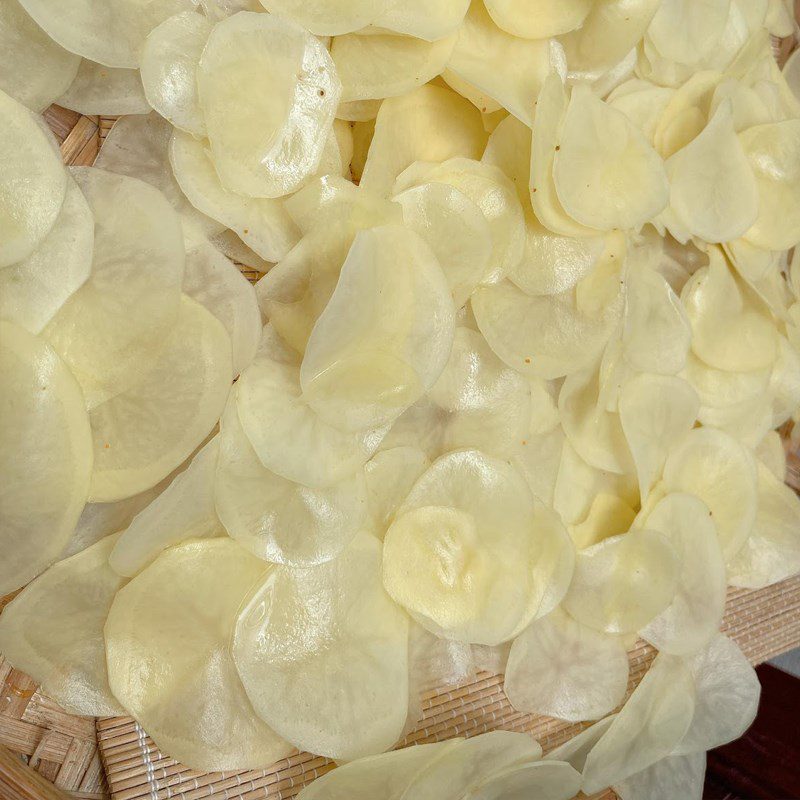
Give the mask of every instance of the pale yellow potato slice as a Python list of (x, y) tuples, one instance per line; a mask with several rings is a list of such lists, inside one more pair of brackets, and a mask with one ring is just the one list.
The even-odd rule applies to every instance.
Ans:
[(552, 798), (556, 800), (569, 800), (574, 797), (580, 785), (581, 775), (567, 763), (548, 761), (517, 766), (490, 778), (480, 785), (471, 795), (476, 800), (525, 800), (530, 797), (537, 796)]
[(698, 393), (703, 408), (722, 409), (757, 400), (767, 394), (772, 369), (768, 368), (745, 372), (731, 372), (710, 367), (690, 352), (682, 375)]
[(788, 86), (800, 103), (800, 57), (795, 50), (786, 62), (783, 68), (782, 73)]
[(94, 242), (94, 218), (91, 210), (76, 182), (69, 177), (63, 205), (53, 227), (43, 241), (29, 257), (7, 268), (0, 270), (0, 318), (14, 323), (35, 334), (39, 334), (71, 295), (83, 285), (91, 271)]
[(56, 222), (66, 194), (67, 174), (61, 162), (60, 153), (52, 135), (39, 118), (23, 105), (0, 90), (0, 116), (4, 120), (0, 134), (0, 160), (5, 165), (0, 178), (0, 268), (6, 267), (29, 257), (42, 243)]
[(391, 0), (383, 6), (372, 23), (380, 29), (384, 28), (428, 41), (435, 41), (455, 32), (462, 23), (469, 5), (469, 0), (435, 0), (431, 3), (426, 0)]
[(577, 550), (582, 550), (610, 537), (625, 533), (630, 529), (636, 517), (636, 511), (622, 499), (614, 495), (603, 492), (599, 492), (593, 499), (588, 514), (584, 520), (577, 524), (569, 527), (569, 532)]
[(515, 117), (509, 115), (499, 123), (490, 135), (481, 160), (501, 169), (514, 185), (527, 216), (530, 209), (530, 190), (529, 185), (532, 139), (530, 127), (521, 122)]
[(682, 659), (664, 654), (658, 656), (634, 692), (602, 736), (589, 753), (584, 766), (582, 790), (588, 795), (626, 779), (671, 754), (688, 730), (695, 713), (695, 694), (692, 675)]
[[(339, 760), (349, 760), (381, 752), (392, 746), (402, 734), (408, 707), (408, 618), (385, 593), (380, 580), (381, 544), (376, 538), (361, 532), (341, 555), (328, 563), (303, 569), (278, 566), (251, 593), (240, 612), (233, 641), (233, 656), (250, 699), (261, 717), (296, 747)], [(323, 616), (317, 612), (322, 606), (327, 610)]]
[(481, 113), (485, 124), (485, 115), (492, 114), (503, 111), (501, 104), (490, 97), (468, 81), (446, 68), (441, 74), (442, 80), (451, 88), (463, 97), (471, 102)]
[(581, 773), (583, 771), (586, 759), (590, 751), (612, 724), (617, 715), (612, 714), (591, 725), (549, 752), (543, 758), (548, 761), (553, 760), (568, 763)]
[(91, 432), (80, 388), (64, 363), (46, 342), (10, 322), (0, 321), (0, 373), (4, 376), (0, 393), (0, 471), (3, 477), (0, 499), (0, 539), (4, 556), (0, 564), (0, 592), (4, 595), (23, 586), (57, 558), (69, 540), (87, 498), (92, 467)]
[(199, 99), (206, 125), (214, 165), (224, 187), (250, 197), (277, 198), (296, 190), (318, 167), (340, 97), (341, 87), (330, 55), (320, 41), (305, 30), (275, 15), (241, 12), (217, 24), (208, 39), (197, 69)]
[(693, 64), (701, 60), (717, 47), (727, 21), (731, 4), (730, 0), (708, 0), (698, 3), (691, 0), (664, 0), (660, 5), (647, 30), (647, 37), (663, 58), (680, 63)]
[(201, 305), (183, 294), (176, 322), (153, 357), (149, 367), (130, 388), (93, 408), (90, 413), (95, 456), (90, 493), (92, 502), (107, 502), (132, 496), (156, 484), (189, 456), (211, 431), (223, 410), (232, 380), (231, 351), (230, 339), (221, 323)]
[(685, 755), (671, 755), (661, 759), (645, 769), (621, 781), (615, 781), (613, 788), (620, 800), (672, 800), (679, 797), (688, 800), (702, 800), (706, 767), (706, 752), (698, 752)]
[(535, 497), (548, 506), (552, 506), (554, 502), (555, 487), (561, 460), (564, 437), (563, 430), (558, 426), (546, 433), (528, 435), (512, 459), (512, 463), (522, 474)]
[(665, 536), (657, 531), (634, 529), (627, 533), (608, 538), (577, 554), (573, 580), (563, 602), (563, 608), (578, 621), (596, 630), (611, 633), (632, 633), (639, 630), (658, 615), (672, 602), (677, 589), (680, 564), (675, 548)]
[(141, 80), (148, 103), (160, 114), (177, 127), (198, 137), (205, 137), (207, 133), (202, 111), (199, 104), (197, 84), (197, 67), (205, 44), (214, 26), (212, 20), (195, 12), (188, 11), (172, 16), (150, 32), (142, 47), (140, 63)]
[(135, 717), (163, 753), (201, 771), (260, 769), (286, 756), (293, 749), (257, 717), (237, 674), (229, 649), (239, 607), (250, 587), (260, 580), (269, 567), (228, 538), (191, 541), (166, 550), (116, 595), (104, 629), (110, 688), (128, 713)]
[(80, 57), (67, 51), (49, 37), (31, 18), (17, 0), (6, 0), (0, 8), (0, 89), (36, 113), (41, 113), (66, 90), (76, 75), (80, 62)]
[(791, 418), (800, 406), (800, 352), (785, 336), (779, 335), (778, 344), (778, 354), (771, 374), (769, 387), (772, 401), (773, 411), (772, 427), (780, 427)]
[(488, 0), (486, 7), (494, 22), (502, 29), (516, 36), (532, 39), (543, 39), (572, 31), (580, 27), (591, 9), (593, 0), (533, 0)]
[(754, 448), (754, 454), (757, 460), (775, 477), (782, 483), (786, 480), (787, 460), (787, 454), (784, 448), (783, 439), (781, 435), (778, 431), (773, 430), (766, 434), (758, 445)]
[(580, 624), (559, 608), (534, 622), (513, 641), (505, 673), (504, 690), (515, 710), (545, 715), (572, 722), (598, 719), (614, 710), (624, 698), (628, 680), (628, 660), (625, 647), (620, 637), (599, 632)]
[(114, 68), (83, 58), (73, 81), (66, 90), (56, 101), (58, 105), (86, 115), (110, 115), (145, 114), (150, 111), (150, 104), (145, 96), (138, 69)]
[(695, 495), (705, 503), (711, 512), (726, 562), (730, 562), (746, 543), (755, 522), (758, 504), (756, 463), (749, 449), (727, 434), (712, 428), (700, 428), (692, 431), (672, 449), (665, 463), (663, 472), (665, 488), (670, 492), (684, 492)]
[(336, 119), (352, 122), (363, 122), (374, 121), (377, 116), (382, 100), (364, 100), (362, 101), (340, 102), (336, 112)]
[(648, 82), (632, 79), (626, 83), (635, 85), (629, 87), (624, 83), (613, 91), (607, 99), (609, 105), (625, 114), (635, 126), (643, 132), (649, 142), (654, 143), (657, 124), (674, 94), (674, 89), (655, 85)]
[(126, 582), (108, 565), (108, 556), (117, 539), (111, 535), (88, 549), (51, 567), (30, 584), (4, 609), (0, 622), (0, 647), (6, 660), (16, 668), (25, 672), (41, 685), (41, 691), (68, 713), (89, 716), (109, 716), (124, 713), (109, 689), (106, 669), (103, 627), (114, 597)]
[(302, 0), (261, 0), (263, 7), (272, 14), (298, 23), (317, 36), (336, 36), (356, 31), (370, 24), (387, 6), (386, 0), (338, 0), (334, 4), (324, 0), (313, 0), (309, 2)]

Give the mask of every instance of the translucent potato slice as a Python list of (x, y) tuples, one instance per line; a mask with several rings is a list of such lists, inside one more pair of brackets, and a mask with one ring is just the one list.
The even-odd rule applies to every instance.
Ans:
[(688, 800), (702, 800), (706, 767), (706, 752), (698, 752), (679, 756), (671, 755), (661, 759), (645, 769), (621, 781), (615, 782), (613, 787), (620, 800), (672, 800), (679, 797)]
[(76, 75), (80, 62), (80, 57), (64, 49), (49, 37), (31, 18), (17, 0), (7, 0), (0, 8), (0, 89), (36, 113), (41, 113), (66, 90)]
[(207, 40), (214, 26), (212, 21), (201, 14), (189, 11), (172, 16), (150, 32), (142, 48), (140, 65), (141, 79), (147, 100), (154, 109), (178, 128), (199, 137), (205, 137), (207, 132), (198, 97), (197, 80), (197, 67)]
[(68, 713), (89, 716), (112, 716), (123, 712), (108, 686), (103, 628), (115, 594), (126, 583), (108, 566), (108, 556), (117, 539), (113, 536), (104, 539), (81, 553), (54, 565), (30, 584), (4, 609), (0, 622), (0, 643), (5, 659), (17, 669), (25, 671), (40, 685), (42, 691)]
[(295, 567), (307, 567), (331, 560), (339, 554), (363, 525), (367, 509), (367, 492), (364, 476), (360, 472), (326, 489), (312, 489), (286, 479), (265, 468), (259, 460), (242, 427), (236, 405), (235, 388), (220, 422), (220, 456), (215, 478), (209, 495), (228, 533), (242, 545), (262, 559)]
[(486, 7), (494, 22), (502, 29), (516, 36), (532, 39), (543, 39), (572, 31), (580, 27), (592, 7), (592, 0), (541, 0), (533, 6), (526, 0), (488, 0)]
[(0, 181), (0, 268), (6, 267), (29, 257), (42, 242), (55, 224), (65, 197), (67, 182), (67, 175), (52, 135), (30, 110), (0, 90), (0, 116), (4, 120), (0, 137), (0, 160), (5, 166)]
[(346, 0), (342, 2), (331, 3), (326, 0), (313, 0), (309, 3), (302, 0), (261, 0), (262, 5), (272, 14), (298, 23), (317, 36), (336, 36), (356, 31), (370, 24), (385, 8), (387, 4), (386, 0)]
[(663, 163), (644, 136), (623, 114), (597, 98), (588, 86), (581, 84), (573, 88), (553, 164), (553, 177), (559, 200), (567, 213), (581, 224), (602, 230), (638, 228), (661, 212), (667, 205), (669, 189)]
[(346, 102), (376, 99), (401, 95), (416, 88), (434, 78), (441, 73), (450, 58), (457, 38), (453, 35), (431, 42), (406, 36), (388, 35), (368, 35), (348, 34), (333, 38), (331, 54), (342, 88), (341, 101)]
[(521, 122), (515, 117), (509, 115), (499, 123), (490, 135), (481, 160), (499, 168), (514, 185), (526, 214), (530, 206), (529, 175), (530, 177), (532, 139), (530, 127)]
[(382, 100), (366, 100), (362, 101), (341, 102), (337, 108), (336, 115), (336, 119), (352, 122), (363, 122), (374, 121), (380, 108)]
[(388, 225), (358, 232), (343, 266), (336, 289), (312, 331), (300, 369), (301, 387), (308, 404), (328, 423), (347, 431), (361, 431), (390, 423), (432, 386), (446, 365), (454, 335), (454, 309), (447, 282), (432, 251), (419, 236), (402, 226)]
[[(573, 722), (598, 719), (614, 710), (624, 697), (628, 680), (628, 660), (625, 647), (619, 637), (598, 632), (575, 621), (559, 608), (534, 622), (513, 641), (505, 673), (504, 690), (515, 710), (545, 715)], [(600, 663), (603, 670), (596, 669)]]
[(582, 550), (610, 537), (627, 532), (631, 527), (637, 514), (623, 499), (611, 494), (601, 492), (596, 495), (592, 501), (588, 514), (585, 519), (578, 524), (570, 526), (569, 531), (577, 550)]
[(768, 389), (771, 370), (768, 368), (745, 372), (731, 372), (710, 367), (690, 352), (687, 359), (686, 367), (682, 374), (697, 392), (700, 398), (702, 407), (720, 409), (747, 403), (765, 395)]
[(183, 295), (177, 321), (155, 353), (149, 367), (129, 389), (93, 408), (90, 414), (95, 455), (90, 494), (92, 502), (107, 502), (131, 496), (153, 486), (187, 458), (212, 430), (224, 407), (232, 379), (230, 339), (221, 323), (199, 304)]
[(125, 68), (113, 68), (83, 58), (73, 81), (62, 95), (57, 98), (57, 104), (85, 115), (110, 115), (143, 114), (150, 112), (150, 105), (145, 96), (138, 70)]
[(417, 161), (440, 163), (454, 157), (480, 158), (486, 142), (486, 136), (479, 113), (471, 103), (448, 89), (432, 85), (425, 85), (400, 97), (389, 99), (383, 102), (376, 118), (374, 135), (360, 181), (361, 186), (384, 196), (390, 193), (395, 180), (408, 166)]
[(296, 354), (290, 352), (268, 324), (265, 328), (257, 358), (241, 375), (238, 383), (237, 406), (241, 423), (262, 464), (267, 468), (288, 479), (312, 488), (327, 488), (354, 474), (376, 453), (386, 429), (374, 429), (352, 433), (344, 432), (324, 422), (310, 406), (301, 399), (300, 367)]
[(757, 471), (755, 461), (749, 450), (730, 435), (712, 428), (700, 428), (692, 431), (672, 449), (664, 466), (663, 474), (666, 491), (694, 494), (704, 502), (711, 512), (726, 562), (730, 561), (741, 550), (751, 533), (757, 512)]
[(682, 659), (664, 654), (658, 656), (642, 680), (609, 727), (589, 753), (584, 766), (582, 790), (588, 795), (626, 779), (672, 753), (689, 728), (695, 713), (695, 693), (691, 673)]
[(583, 770), (587, 756), (597, 742), (608, 729), (616, 718), (617, 714), (612, 714), (586, 728), (579, 733), (546, 754), (544, 760), (562, 761), (568, 763), (581, 773)]
[(645, 81), (632, 80), (628, 83), (636, 84), (635, 88), (623, 84), (612, 92), (606, 100), (611, 106), (625, 114), (635, 126), (641, 130), (651, 144), (655, 142), (655, 133), (658, 123), (668, 104), (672, 98), (675, 90), (671, 88), (658, 86)]
[(53, 227), (43, 241), (29, 257), (7, 268), (0, 270), (0, 317), (16, 324), (35, 334), (39, 334), (70, 296), (82, 286), (90, 274), (94, 243), (94, 218), (87, 202), (75, 181), (69, 178), (63, 204)]
[(221, 182), (210, 153), (202, 142), (185, 133), (175, 131), (169, 146), (169, 159), (176, 181), (191, 204), (199, 211), (231, 229), (260, 256), (268, 261), (278, 261), (285, 256), (298, 239), (298, 232), (280, 200), (267, 198), (249, 197), (227, 189)]
[(574, 797), (580, 786), (581, 775), (567, 763), (548, 761), (517, 766), (490, 778), (479, 786), (471, 795), (476, 800), (523, 800), (535, 796), (551, 798), (555, 800), (569, 800)]
[(729, 15), (731, 0), (708, 0), (702, 3), (694, 3), (689, 0), (667, 0), (662, 2), (647, 30), (647, 35), (652, 44), (663, 58), (680, 63), (689, 64), (697, 63), (717, 46)]
[(680, 564), (675, 548), (664, 535), (656, 531), (634, 529), (627, 533), (608, 538), (577, 554), (573, 580), (563, 602), (564, 609), (579, 622), (596, 630), (611, 633), (632, 633), (639, 630), (659, 614), (672, 602), (677, 588)]
[(296, 190), (318, 167), (340, 97), (341, 87), (330, 55), (320, 41), (302, 28), (275, 15), (241, 12), (217, 24), (208, 39), (197, 70), (200, 105), (205, 119), (214, 165), (224, 186), (245, 196), (275, 198)]
[(129, 714), (134, 715), (162, 752), (198, 770), (209, 771), (262, 768), (287, 755), (293, 749), (257, 717), (240, 681), (228, 647), (239, 607), (249, 588), (259, 580), (268, 567), (229, 538), (190, 541), (167, 550), (116, 595), (105, 626), (106, 652), (111, 689)]
[(66, 366), (46, 342), (10, 322), (0, 321), (0, 373), (4, 376), (0, 394), (0, 472), (4, 477), (0, 494), (0, 541), (4, 555), (0, 565), (0, 592), (4, 595), (26, 584), (57, 557), (68, 541), (87, 498), (92, 467), (91, 432), (80, 388)]
[(775, 477), (782, 483), (786, 480), (787, 461), (787, 455), (783, 443), (783, 439), (780, 432), (774, 430), (766, 434), (754, 450), (754, 454), (757, 460)]
[(425, 0), (390, 0), (379, 12), (372, 23), (380, 29), (384, 28), (428, 41), (435, 41), (443, 38), (456, 31), (462, 23), (469, 5), (469, 0), (436, 0), (432, 3)]
[(446, 68), (441, 74), (441, 78), (449, 87), (468, 100), (480, 111), (485, 123), (486, 119), (486, 115), (493, 115), (497, 113), (507, 114), (500, 104), (481, 90), (455, 73)]
[[(403, 729), (408, 708), (408, 618), (383, 591), (380, 578), (381, 542), (365, 533), (359, 533), (338, 559), (307, 569), (276, 567), (252, 593), (241, 609), (233, 641), (233, 656), (249, 697), (260, 716), (296, 746), (338, 760), (350, 760), (386, 750), (397, 741)], [(316, 613), (324, 607), (325, 615)]]
[(696, 708), (692, 722), (687, 732), (675, 749), (675, 754), (685, 754), (713, 749), (736, 739), (743, 735), (755, 718), (759, 702), (761, 687), (755, 671), (736, 643), (719, 633), (704, 649), (688, 660), (687, 664), (695, 683)]

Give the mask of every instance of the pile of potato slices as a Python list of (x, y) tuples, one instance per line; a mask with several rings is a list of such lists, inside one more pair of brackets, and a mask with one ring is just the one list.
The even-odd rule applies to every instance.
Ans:
[[(719, 633), (728, 587), (761, 588), (800, 573), (800, 499), (784, 484), (791, 425), (800, 420), (800, 67), (797, 54), (779, 69), (772, 44), (798, 34), (788, 0), (156, 0), (73, 0), (3, 0), (0, 23), (0, 596), (24, 588), (0, 615), (0, 652), (70, 713), (134, 716), (163, 752), (200, 771), (266, 768), (296, 748), (348, 763), (305, 789), (302, 798), (562, 798), (613, 786), (622, 799), (701, 798), (706, 750), (741, 736), (758, 710), (759, 681), (736, 644)], [(516, 710), (595, 724), (545, 758), (531, 737), (501, 732), (385, 754), (419, 721), (421, 690), (467, 679), (481, 668), (505, 673), (505, 693)], [(92, 167), (66, 167), (41, 114), (51, 103), (85, 114), (120, 115)], [(640, 637), (659, 650), (653, 666), (629, 697), (627, 652)], [(240, 263), (264, 274), (253, 288), (239, 271)]]

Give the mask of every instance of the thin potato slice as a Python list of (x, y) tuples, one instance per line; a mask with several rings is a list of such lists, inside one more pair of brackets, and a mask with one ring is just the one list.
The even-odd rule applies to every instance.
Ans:
[(656, 762), (649, 767), (621, 781), (615, 782), (613, 787), (620, 800), (672, 800), (679, 797), (683, 800), (702, 800), (706, 767), (706, 752), (697, 752), (685, 755), (670, 755)]
[(764, 396), (768, 389), (771, 370), (768, 368), (744, 372), (731, 372), (710, 367), (690, 352), (683, 375), (698, 393), (703, 408), (722, 409), (743, 404)]
[[(297, 747), (336, 759), (349, 760), (384, 751), (396, 742), (403, 730), (408, 706), (408, 617), (385, 595), (380, 578), (381, 545), (375, 538), (360, 532), (338, 559), (307, 569), (276, 567), (250, 595), (240, 611), (233, 640), (233, 656), (247, 692), (259, 715)], [(323, 606), (326, 610), (323, 616), (317, 610)]]
[(787, 454), (784, 448), (783, 439), (779, 431), (772, 431), (768, 432), (754, 450), (754, 454), (757, 460), (775, 477), (782, 483), (786, 480), (787, 464)]
[(504, 690), (514, 708), (520, 711), (545, 715), (572, 722), (598, 719), (614, 710), (624, 697), (628, 680), (628, 660), (625, 647), (619, 637), (601, 633), (580, 624), (560, 609), (556, 610), (534, 622), (513, 641), (505, 673)]
[(331, 57), (320, 41), (305, 30), (275, 15), (241, 12), (217, 24), (208, 39), (198, 66), (197, 74), (200, 104), (206, 124), (214, 165), (224, 187), (249, 197), (276, 198), (296, 190), (319, 166), (327, 136), (330, 132), (341, 89)]
[(516, 767), (490, 778), (479, 786), (471, 795), (475, 800), (523, 800), (535, 796), (551, 798), (555, 800), (569, 800), (574, 797), (580, 786), (581, 778), (580, 774), (568, 764), (554, 761), (548, 761), (529, 764)]
[(662, 2), (647, 31), (647, 35), (655, 48), (663, 58), (680, 63), (692, 64), (700, 61), (717, 46), (728, 18), (731, 0), (707, 0), (701, 3), (694, 3), (690, 0), (667, 0)]
[(271, 14), (297, 22), (316, 36), (336, 36), (356, 31), (370, 24), (373, 20), (387, 5), (386, 0), (349, 0), (332, 4), (326, 0), (313, 0), (309, 3), (305, 0), (261, 0), (262, 4)]
[(502, 29), (516, 36), (533, 39), (543, 39), (572, 31), (580, 27), (591, 9), (593, 0), (540, 0), (533, 5), (527, 0), (488, 0), (486, 7), (494, 22)]
[(506, 113), (500, 104), (469, 82), (450, 70), (446, 68), (441, 75), (442, 80), (452, 89), (468, 100), (480, 111), (485, 122), (486, 116), (497, 112)]
[(110, 687), (129, 714), (134, 715), (163, 752), (198, 770), (211, 771), (261, 768), (288, 755), (292, 748), (257, 717), (245, 693), (229, 651), (229, 641), (235, 627), (237, 611), (249, 588), (261, 578), (268, 566), (226, 537), (185, 543), (166, 551), (117, 594), (104, 627)]
[(617, 715), (612, 714), (591, 725), (549, 752), (544, 756), (544, 760), (554, 760), (568, 763), (581, 773), (583, 771), (588, 754), (614, 721)]
[(616, 495), (600, 492), (593, 499), (587, 517), (579, 523), (570, 527), (569, 531), (577, 550), (582, 550), (610, 537), (625, 533), (631, 528), (637, 514), (630, 505)]
[(365, 100), (363, 101), (341, 102), (337, 108), (336, 115), (336, 119), (352, 122), (365, 122), (374, 121), (377, 116), (382, 100)]
[(103, 628), (114, 597), (126, 582), (108, 566), (108, 556), (117, 539), (113, 536), (104, 539), (81, 553), (54, 565), (30, 584), (4, 609), (0, 622), (0, 645), (5, 659), (17, 669), (26, 671), (41, 687), (42, 691), (68, 713), (89, 716), (112, 716), (123, 712), (109, 688), (106, 667)]
[(67, 367), (47, 343), (10, 322), (0, 321), (0, 374), (4, 375), (0, 395), (0, 473), (4, 476), (0, 493), (0, 538), (4, 555), (0, 565), (0, 592), (4, 595), (24, 585), (56, 559), (69, 540), (87, 498), (92, 467), (91, 432), (80, 388)]
[(469, 0), (436, 0), (432, 2), (425, 0), (389, 0), (379, 12), (373, 21), (375, 26), (429, 41), (435, 41), (455, 32), (462, 23), (469, 5)]
[(85, 115), (110, 115), (143, 114), (150, 112), (150, 104), (145, 96), (138, 70), (125, 68), (112, 68), (83, 58), (73, 82), (56, 101), (61, 106)]

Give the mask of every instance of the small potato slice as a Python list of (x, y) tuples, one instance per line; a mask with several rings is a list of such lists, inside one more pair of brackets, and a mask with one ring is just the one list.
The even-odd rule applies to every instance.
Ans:
[(544, 39), (571, 31), (579, 28), (592, 8), (592, 0), (539, 0), (533, 4), (526, 0), (488, 0), (486, 7), (494, 22), (502, 29), (516, 36), (532, 39)]
[(69, 177), (64, 203), (53, 227), (43, 241), (29, 257), (7, 268), (0, 270), (0, 317), (16, 324), (35, 334), (39, 334), (72, 294), (80, 288), (90, 275), (94, 243), (94, 220), (92, 212), (78, 185)]
[(62, 164), (59, 151), (52, 135), (31, 111), (0, 90), (0, 118), (4, 119), (0, 134), (0, 161), (5, 165), (0, 176), (0, 269), (30, 257), (43, 242), (57, 220), (66, 194), (67, 174)]
[(669, 188), (662, 160), (642, 134), (623, 114), (597, 98), (588, 86), (580, 84), (573, 89), (553, 162), (553, 177), (559, 200), (567, 213), (581, 224), (602, 230), (638, 228), (661, 212), (668, 204)]
[[(598, 719), (614, 710), (624, 697), (628, 680), (628, 660), (625, 647), (620, 637), (601, 633), (580, 624), (559, 608), (533, 622), (513, 642), (505, 672), (504, 690), (515, 710), (545, 715), (573, 722)], [(603, 670), (596, 669), (600, 663)]]
[(114, 68), (83, 58), (73, 82), (56, 101), (58, 105), (85, 115), (110, 115), (145, 114), (150, 111), (150, 104), (145, 96), (138, 69)]
[(332, 4), (327, 0), (313, 0), (309, 2), (302, 0), (261, 0), (262, 5), (273, 15), (296, 22), (317, 36), (336, 36), (356, 31), (370, 24), (385, 8), (387, 4), (386, 0), (349, 0)]
[(380, 11), (372, 23), (379, 29), (384, 28), (428, 41), (435, 41), (455, 32), (462, 23), (469, 6), (469, 0), (435, 0), (431, 3), (426, 0), (390, 0)]
[(608, 538), (577, 554), (573, 580), (563, 602), (564, 609), (579, 622), (596, 630), (611, 633), (633, 633), (643, 627), (672, 603), (677, 588), (680, 563), (675, 548), (664, 535), (656, 531), (634, 529), (627, 533)]
[(694, 494), (704, 502), (711, 512), (726, 561), (730, 562), (746, 543), (754, 524), (758, 505), (756, 463), (750, 451), (731, 436), (712, 428), (700, 428), (692, 431), (672, 449), (665, 463), (663, 474), (666, 491)]
[(25, 671), (41, 686), (41, 690), (67, 713), (88, 716), (109, 716), (124, 713), (108, 686), (103, 628), (114, 597), (126, 582), (108, 565), (108, 556), (118, 538), (111, 535), (84, 551), (54, 565), (30, 584), (4, 609), (0, 622), (0, 645), (5, 659), (17, 669)]
[(152, 108), (180, 129), (201, 138), (207, 135), (203, 114), (199, 104), (197, 84), (197, 68), (203, 49), (214, 26), (212, 21), (201, 14), (189, 11), (170, 17), (149, 33), (142, 49), (140, 66), (141, 80), (147, 100)]
[(490, 778), (479, 786), (470, 796), (476, 800), (522, 800), (537, 796), (551, 798), (555, 800), (569, 800), (574, 797), (580, 786), (581, 775), (567, 763), (548, 761), (518, 766)]
[(706, 647), (686, 662), (695, 683), (696, 708), (692, 723), (687, 732), (675, 749), (675, 754), (686, 754), (708, 750), (721, 746), (742, 736), (755, 718), (758, 709), (761, 687), (755, 671), (736, 643), (722, 634), (718, 634)]
[(56, 559), (67, 543), (86, 502), (92, 468), (91, 432), (80, 388), (64, 363), (47, 343), (10, 322), (0, 321), (0, 374), (4, 375), (0, 395), (0, 474), (4, 475), (0, 496), (0, 541), (3, 556), (0, 566), (0, 594), (4, 595), (24, 585)]
[(338, 760), (350, 760), (381, 752), (392, 746), (402, 734), (408, 707), (408, 618), (385, 593), (380, 580), (381, 545), (377, 539), (361, 532), (338, 558), (321, 565), (303, 569), (278, 566), (253, 590), (240, 611), (233, 640), (233, 656), (247, 692), (258, 714), (297, 747)]
[(132, 496), (154, 485), (185, 460), (212, 430), (224, 407), (230, 388), (232, 376), (230, 339), (221, 323), (198, 303), (183, 294), (176, 323), (156, 352), (150, 366), (130, 388), (93, 408), (90, 414), (95, 455), (90, 494), (92, 502), (107, 502)]
[(264, 560), (296, 567), (308, 567), (336, 558), (362, 526), (367, 510), (367, 496), (364, 478), (360, 472), (327, 489), (311, 489), (282, 477), (265, 468), (258, 458), (241, 426), (234, 389), (220, 423), (220, 457), (209, 495), (227, 532), (243, 546)]
[(658, 656), (640, 683), (606, 731), (588, 754), (584, 767), (582, 790), (588, 795), (634, 775), (672, 753), (689, 728), (695, 713), (695, 694), (692, 675), (682, 659), (664, 654)]
[(296, 190), (318, 167), (340, 97), (341, 87), (330, 55), (320, 41), (302, 28), (275, 15), (241, 12), (217, 24), (206, 43), (197, 71), (200, 104), (206, 124), (213, 162), (222, 183), (227, 189), (250, 197), (277, 198)]
[(167, 550), (117, 594), (104, 627), (110, 687), (127, 712), (136, 718), (164, 753), (200, 771), (259, 769), (288, 755), (292, 748), (256, 716), (237, 674), (229, 648), (238, 609), (249, 588), (270, 568), (229, 538), (185, 542)]
[(41, 113), (66, 90), (76, 75), (80, 62), (80, 57), (67, 51), (49, 37), (31, 18), (17, 0), (6, 0), (0, 8), (0, 89), (36, 113)]
[(613, 788), (620, 800), (672, 800), (679, 797), (683, 800), (702, 800), (706, 767), (706, 752), (698, 752), (685, 755), (670, 755), (656, 762), (649, 767), (621, 781), (615, 781)]

